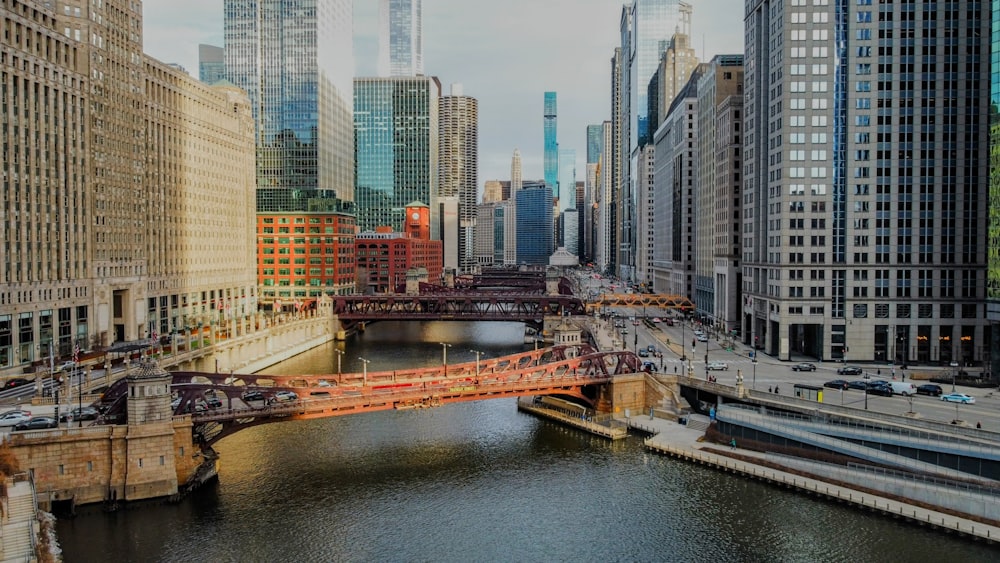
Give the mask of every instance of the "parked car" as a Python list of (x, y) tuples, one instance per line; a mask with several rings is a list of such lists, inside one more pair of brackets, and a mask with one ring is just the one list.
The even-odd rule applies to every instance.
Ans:
[(57, 420), (54, 418), (45, 416), (45, 417), (40, 416), (38, 417), (33, 417), (26, 421), (20, 423), (13, 427), (15, 431), (57, 428), (58, 424)]
[(251, 390), (243, 393), (242, 398), (244, 402), (255, 401), (262, 401), (266, 399), (265, 395), (261, 391), (255, 390)]
[(916, 393), (919, 394), (931, 396), (940, 396), (943, 394), (943, 390), (941, 386), (934, 384), (923, 384), (916, 387)]
[(31, 414), (30, 411), (18, 410), (11, 410), (13, 411), (8, 411), (0, 415), (0, 427), (5, 427), (14, 426), (31, 418)]
[(864, 380), (857, 380), (848, 382), (848, 388), (852, 389), (861, 390), (865, 390), (868, 386), (869, 382)]
[(91, 406), (85, 406), (72, 409), (69, 413), (64, 413), (59, 417), (60, 422), (85, 420), (96, 420), (100, 413), (97, 409)]
[(849, 388), (849, 382), (841, 379), (838, 379), (825, 382), (823, 386), (829, 388), (845, 390)]
[(800, 364), (793, 365), (791, 369), (794, 371), (816, 371), (816, 366), (811, 363), (798, 363)]
[(855, 366), (845, 366), (837, 369), (837, 375), (862, 375), (863, 373), (862, 368)]
[(867, 393), (877, 395), (887, 396), (891, 397), (894, 393), (893, 388), (889, 385), (882, 382), (869, 382), (867, 389)]
[(273, 396), (275, 402), (287, 402), (294, 401), (298, 400), (298, 395), (291, 391), (278, 391)]
[(24, 378), (13, 378), (6, 381), (3, 388), (9, 389), (13, 388), (18, 387), (32, 383), (33, 382), (29, 380)]
[(728, 370), (728, 364), (724, 362), (720, 361), (710, 361), (706, 366), (706, 370)]
[(949, 402), (953, 402), (965, 404), (975, 404), (975, 398), (969, 395), (961, 393), (949, 393), (951, 394), (941, 395), (940, 400)]

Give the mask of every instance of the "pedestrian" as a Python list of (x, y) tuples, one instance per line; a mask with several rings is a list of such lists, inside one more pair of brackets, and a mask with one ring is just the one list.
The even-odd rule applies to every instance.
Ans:
[(736, 448), (736, 442), (735, 438), (732, 438), (730, 444), (732, 450), (735, 450)]
[(774, 393), (776, 394), (780, 394), (779, 387), (776, 385), (774, 388)]
[(773, 392), (772, 387), (769, 386), (768, 391), (768, 393), (772, 393)]
[(982, 427), (981, 422), (979, 422), (977, 421), (976, 427), (977, 429), (981, 429)]

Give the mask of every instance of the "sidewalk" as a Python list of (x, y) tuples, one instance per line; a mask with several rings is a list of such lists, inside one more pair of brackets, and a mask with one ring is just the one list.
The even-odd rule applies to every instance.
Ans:
[[(667, 455), (750, 477), (810, 494), (824, 497), (896, 517), (974, 537), (990, 543), (1000, 540), (1000, 527), (990, 525), (864, 492), (748, 462), (731, 458), (703, 450), (707, 445), (719, 449), (726, 446), (697, 442), (704, 432), (670, 421), (641, 415), (625, 420), (630, 427), (654, 434), (644, 441), (647, 448)], [(744, 457), (765, 458), (763, 453), (736, 448), (736, 452)]]

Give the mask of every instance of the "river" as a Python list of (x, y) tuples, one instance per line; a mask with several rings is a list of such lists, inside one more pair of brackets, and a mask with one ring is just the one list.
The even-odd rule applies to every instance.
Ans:
[[(449, 405), (441, 408), (373, 413), (316, 420), (267, 424), (236, 433), (217, 444), (221, 459), (219, 479), (177, 504), (143, 504), (111, 514), (84, 507), (76, 518), (59, 520), (57, 530), (65, 561), (211, 562), (346, 561), (571, 561), (575, 562), (648, 561), (986, 561), (998, 557), (995, 548), (822, 501), (646, 452), (637, 437), (614, 443), (517, 412), (515, 400), (501, 399)], [(336, 373), (337, 348), (344, 349), (342, 371), (361, 371), (363, 357), (371, 370), (440, 364), (445, 341), (449, 363), (475, 360), (475, 349), (485, 358), (524, 350), (522, 325), (511, 323), (385, 323), (374, 323), (365, 334), (308, 352), (271, 369), (269, 373)]]

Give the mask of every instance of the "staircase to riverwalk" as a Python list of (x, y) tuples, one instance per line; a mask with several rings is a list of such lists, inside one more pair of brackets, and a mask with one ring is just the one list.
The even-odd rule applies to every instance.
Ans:
[(37, 506), (33, 484), (30, 479), (17, 480), (8, 477), (6, 496), (0, 502), (4, 513), (0, 519), (0, 562), (21, 562), (37, 560), (36, 551), (36, 540), (38, 532)]

